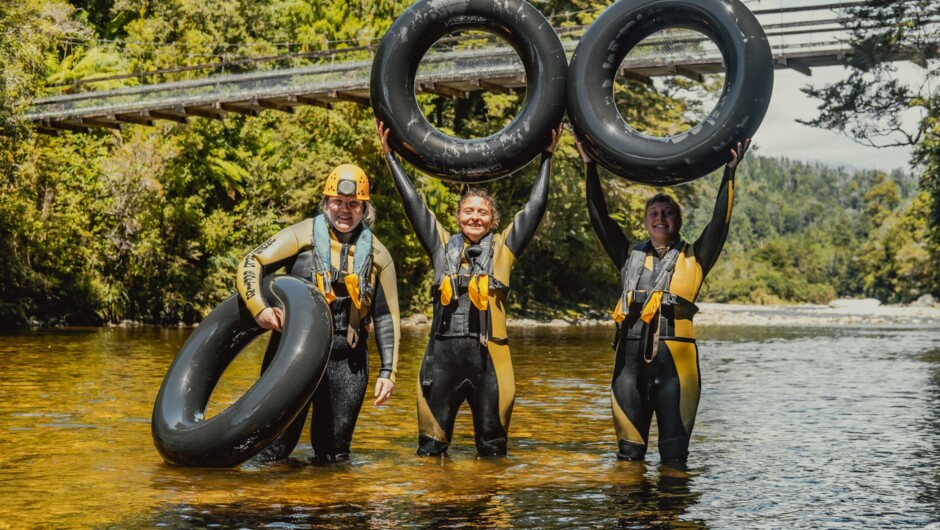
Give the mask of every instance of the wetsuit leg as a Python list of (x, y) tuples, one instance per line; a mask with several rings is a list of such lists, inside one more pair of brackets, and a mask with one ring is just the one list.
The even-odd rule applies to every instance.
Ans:
[[(309, 402), (282, 434), (256, 456), (255, 460), (262, 462), (270, 462), (287, 458), (295, 448), (302, 434), (310, 406)], [(272, 330), (262, 363), (261, 374), (265, 371), (273, 360), (282, 334)]]
[(642, 341), (624, 338), (619, 345), (612, 384), (612, 406), (615, 425), (618, 438), (618, 458), (625, 460), (639, 460), (645, 458), (653, 410), (646, 389), (648, 385), (648, 368), (641, 351)]
[(479, 373), (482, 377), (474, 378), (474, 391), (468, 398), (468, 403), (472, 411), (477, 452), (482, 456), (507, 456), (508, 426), (514, 398), (514, 382), (508, 346), (491, 343), (488, 348), (480, 346), (477, 340), (478, 354), (481, 364)]
[(472, 383), (468, 378), (479, 373), (480, 361), (472, 359), (479, 350), (479, 342), (476, 338), (461, 337), (457, 338), (436, 338), (433, 343), (432, 384), (426, 389), (419, 384), (418, 399), (419, 427), (419, 445), (417, 453), (423, 456), (436, 456), (446, 452), (451, 440), (458, 409), (472, 389)]
[(360, 332), (360, 340), (355, 348), (349, 348), (345, 332), (334, 334), (331, 355), (325, 374), (313, 396), (313, 410), (311, 422), (311, 441), (316, 460), (342, 460), (348, 458), (354, 429), (364, 398), (368, 381), (368, 356), (366, 348), (367, 339), (365, 331)]
[(688, 448), (700, 396), (700, 381), (697, 348), (694, 342), (660, 341), (658, 354), (653, 362), (653, 366), (656, 373), (652, 390), (659, 434), (659, 450), (662, 462), (686, 462), (688, 455)]

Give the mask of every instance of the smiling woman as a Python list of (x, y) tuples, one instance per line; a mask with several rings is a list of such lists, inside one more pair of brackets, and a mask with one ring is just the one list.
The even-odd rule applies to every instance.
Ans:
[[(381, 364), (375, 386), (375, 407), (390, 399), (395, 387), (394, 381), (398, 358), (399, 316), (395, 268), (389, 253), (368, 227), (375, 221), (375, 211), (370, 198), (369, 181), (364, 171), (356, 165), (342, 163), (327, 176), (319, 209), (322, 214), (283, 229), (248, 255), (239, 265), (237, 284), (244, 301), (260, 327), (280, 333), (283, 314), (258, 293), (256, 285), (264, 275), (284, 266), (293, 275), (309, 279), (329, 302), (333, 320), (332, 353), (323, 381), (304, 410), (280, 438), (270, 445), (262, 455), (269, 460), (287, 457), (297, 444), (307, 412), (312, 403), (311, 438), (316, 458), (323, 460), (342, 460), (348, 457), (354, 428), (365, 396), (368, 379), (368, 356), (366, 341), (371, 322), (379, 352)], [(265, 355), (264, 368), (271, 360), (271, 351)]]
[(472, 242), (477, 242), (490, 231), (498, 227), (500, 218), (498, 209), (493, 198), (483, 188), (469, 188), (463, 195), (458, 204), (457, 215), (457, 221), (460, 229)]
[(618, 443), (618, 458), (626, 460), (642, 460), (646, 454), (652, 417), (655, 411), (659, 435), (659, 452), (664, 462), (686, 462), (701, 390), (698, 356), (692, 320), (698, 309), (695, 305), (704, 278), (717, 261), (727, 236), (730, 224), (735, 170), (749, 146), (749, 140), (731, 150), (711, 221), (697, 240), (690, 244), (681, 239), (682, 211), (674, 199), (661, 192), (647, 200), (643, 221), (650, 238), (641, 242), (630, 242), (616, 221), (610, 217), (600, 184), (595, 163), (580, 142), (576, 142), (585, 165), (587, 203), (592, 224), (604, 248), (620, 272), (622, 292), (614, 310), (617, 333), (613, 344), (616, 354), (611, 400)]
[(560, 126), (552, 130), (550, 145), (543, 153), (539, 172), (526, 205), (502, 232), (495, 232), (501, 219), (495, 202), (484, 189), (470, 188), (458, 203), (456, 215), (460, 233), (450, 234), (433, 215), (398, 162), (389, 144), (390, 130), (377, 120), (378, 134), (407, 215), (434, 268), (434, 311), (431, 336), (419, 374), (418, 412), (419, 430), (418, 454), (432, 456), (445, 453), (449, 449), (458, 410), (465, 400), (469, 403), (473, 417), (476, 449), (482, 456), (505, 456), (508, 451), (509, 423), (515, 396), (515, 386), (505, 322), (510, 276), (513, 265), (532, 237), (546, 208), (552, 155), (562, 131)]

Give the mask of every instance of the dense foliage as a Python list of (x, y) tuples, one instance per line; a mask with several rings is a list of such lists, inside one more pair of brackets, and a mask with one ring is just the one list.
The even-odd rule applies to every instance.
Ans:
[[(927, 249), (936, 264), (940, 256), (937, 245), (940, 241), (940, 82), (940, 42), (937, 38), (940, 28), (940, 4), (934, 0), (868, 0), (846, 9), (842, 23), (850, 31), (852, 52), (847, 61), (849, 74), (842, 80), (820, 87), (809, 87), (803, 91), (820, 100), (819, 115), (807, 124), (843, 132), (861, 143), (878, 147), (897, 145), (913, 145), (914, 157), (911, 164), (919, 171), (921, 188), (925, 193), (917, 206), (928, 218), (929, 229), (934, 241)], [(894, 60), (900, 55), (919, 67), (918, 78), (913, 84), (903, 78)], [(931, 271), (932, 283), (936, 285), (936, 273)]]
[[(254, 118), (230, 114), (220, 120), (197, 119), (186, 125), (169, 123), (55, 137), (37, 135), (16, 119), (25, 102), (51, 84), (99, 78), (126, 71), (163, 73), (70, 85), (69, 90), (88, 90), (205, 75), (192, 69), (170, 73), (165, 70), (219, 57), (344, 47), (368, 47), (408, 3), (391, 1), (257, 2), (233, 0), (210, 5), (191, 1), (103, 0), (65, 4), (57, 1), (1, 2), (0, 24), (4, 64), (3, 123), (9, 134), (0, 141), (0, 325), (19, 325), (32, 319), (52, 323), (91, 324), (128, 319), (157, 323), (196, 322), (233, 290), (236, 261), (275, 231), (314, 213), (326, 174), (336, 164), (355, 161), (370, 173), (379, 219), (375, 232), (394, 254), (405, 312), (428, 310), (430, 280), (426, 259), (408, 224), (379, 150), (371, 109), (341, 102), (331, 110), (302, 106), (293, 116), (269, 110)], [(758, 156), (753, 152), (739, 170), (735, 219), (725, 254), (705, 284), (704, 300), (757, 302), (824, 302), (836, 296), (874, 296), (886, 301), (909, 301), (940, 286), (929, 260), (938, 250), (927, 236), (930, 195), (918, 193), (913, 179), (903, 174), (856, 173)], [(584, 204), (582, 168), (570, 135), (565, 136), (554, 159), (550, 205), (537, 235), (519, 261), (513, 276), (514, 315), (580, 314), (591, 310), (606, 312), (616, 292), (616, 273), (590, 229)], [(617, 98), (631, 109), (628, 120), (652, 134), (673, 133), (701, 115), (701, 104), (675, 94), (714, 90), (708, 83), (697, 87), (678, 79), (658, 89), (631, 80), (618, 83)], [(466, 100), (430, 95), (421, 97), (426, 113), (439, 128), (467, 138), (492, 133), (513, 116), (525, 93), (481, 92)], [(613, 213), (635, 238), (642, 235), (639, 212), (651, 189), (605, 174), (604, 183)], [(673, 189), (687, 211), (686, 238), (694, 238), (708, 220), (719, 175)], [(453, 228), (453, 210), (460, 187), (412, 172), (418, 187), (440, 220)], [(506, 220), (526, 201), (536, 168), (533, 163), (513, 177), (490, 184)], [(568, 23), (589, 22), (595, 2), (541, 2), (546, 13), (583, 10)], [(27, 20), (34, 30), (16, 33)]]

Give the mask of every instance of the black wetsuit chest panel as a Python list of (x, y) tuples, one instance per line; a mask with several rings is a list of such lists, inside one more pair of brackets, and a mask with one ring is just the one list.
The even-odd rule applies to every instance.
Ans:
[(480, 324), (479, 310), (472, 303), (465, 288), (460, 288), (460, 293), (456, 300), (447, 305), (440, 305), (441, 317), (439, 326), (435, 333), (437, 337), (457, 337), (478, 336)]
[[(347, 330), (352, 303), (345, 282), (341, 280), (345, 275), (333, 270), (334, 276), (338, 281), (331, 282), (332, 290), (336, 297), (330, 304), (332, 314), (335, 333), (343, 332)], [(290, 270), (290, 274), (307, 279), (311, 279), (314, 254), (312, 250), (304, 250), (298, 254)], [(359, 323), (363, 326), (370, 321), (368, 317)]]

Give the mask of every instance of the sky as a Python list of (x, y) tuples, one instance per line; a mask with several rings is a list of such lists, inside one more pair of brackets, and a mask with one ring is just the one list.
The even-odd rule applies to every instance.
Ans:
[[(787, 157), (794, 160), (823, 163), (832, 166), (843, 166), (849, 169), (873, 169), (887, 171), (898, 169), (907, 170), (912, 148), (876, 148), (858, 144), (840, 133), (809, 127), (796, 122), (797, 118), (807, 120), (817, 117), (819, 101), (808, 97), (799, 90), (806, 85), (818, 86), (847, 77), (849, 71), (841, 66), (813, 68), (810, 77), (789, 69), (775, 69), (775, 79), (771, 103), (760, 127), (753, 140), (760, 156)], [(899, 71), (912, 80), (918, 75), (917, 68), (912, 65), (899, 65)]]

